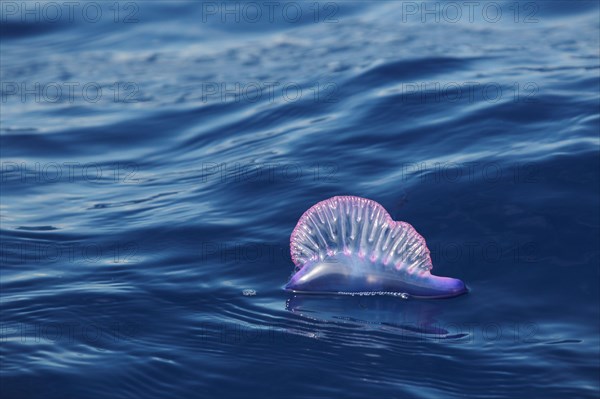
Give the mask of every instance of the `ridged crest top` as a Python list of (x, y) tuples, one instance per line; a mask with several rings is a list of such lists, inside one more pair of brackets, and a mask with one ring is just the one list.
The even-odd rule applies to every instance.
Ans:
[(329, 256), (341, 254), (369, 259), (373, 263), (379, 263), (397, 270), (428, 271), (432, 269), (430, 254), (424, 239), (410, 224), (400, 221), (394, 221), (386, 210), (375, 201), (355, 196), (337, 196), (317, 203), (302, 215), (291, 235), (290, 246), (291, 257), (298, 271), (307, 263), (322, 260)]

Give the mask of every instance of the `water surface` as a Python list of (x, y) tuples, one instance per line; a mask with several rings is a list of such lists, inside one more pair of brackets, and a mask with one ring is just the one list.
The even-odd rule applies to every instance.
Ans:
[[(229, 3), (235, 13), (226, 14), (221, 3), (153, 2), (140, 3), (82, 3), (53, 23), (51, 9), (40, 8), (37, 22), (12, 9), (2, 9), (1, 216), (1, 392), (5, 398), (162, 398), (166, 397), (409, 398), (593, 398), (599, 395), (599, 318), (599, 10), (596, 1), (501, 2), (501, 18), (482, 3), (473, 13), (459, 3), (460, 18), (447, 3), (371, 2), (299, 3), (282, 3), (270, 19), (268, 6), (259, 2), (260, 18), (241, 3)], [(332, 297), (291, 295), (281, 289), (294, 269), (289, 254), (289, 236), (301, 214), (316, 202), (335, 195), (356, 195), (379, 201), (395, 219), (409, 222), (428, 240), (436, 274), (460, 278), (468, 284), (471, 293), (454, 299), (428, 301), (382, 297)]]

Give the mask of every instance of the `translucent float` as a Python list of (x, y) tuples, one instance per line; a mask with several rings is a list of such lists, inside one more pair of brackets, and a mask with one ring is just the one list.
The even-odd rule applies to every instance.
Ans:
[(375, 201), (353, 196), (336, 196), (318, 203), (304, 213), (291, 234), (290, 247), (292, 260), (296, 266), (295, 272), (284, 288), (295, 292), (358, 295), (388, 295), (436, 298), (452, 297), (468, 292), (465, 284), (458, 279), (433, 275), (430, 254), (423, 237), (408, 223), (393, 220), (387, 211)]

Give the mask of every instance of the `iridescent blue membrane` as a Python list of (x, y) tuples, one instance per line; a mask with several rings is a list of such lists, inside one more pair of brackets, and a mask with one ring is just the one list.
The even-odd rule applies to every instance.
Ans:
[(290, 246), (292, 259), (296, 266), (296, 271), (284, 288), (297, 292), (335, 293), (340, 294), (375, 293), (387, 294), (404, 293), (417, 297), (451, 297), (467, 292), (465, 284), (459, 279), (431, 275), (432, 264), (429, 251), (424, 240), (409, 223), (394, 221), (382, 206), (374, 201), (354, 196), (337, 196), (314, 205), (301, 217), (291, 236)]

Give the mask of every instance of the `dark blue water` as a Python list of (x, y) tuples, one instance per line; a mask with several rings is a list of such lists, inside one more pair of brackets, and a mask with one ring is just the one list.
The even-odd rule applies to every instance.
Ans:
[[(599, 9), (597, 1), (482, 2), (469, 6), (462, 3), (380, 2), (284, 3), (100, 2), (2, 2), (1, 38), (1, 237), (2, 241), (0, 351), (1, 398), (377, 398), (597, 398), (599, 393), (599, 88)], [(379, 201), (395, 219), (410, 222), (428, 241), (436, 274), (460, 278), (469, 285), (470, 294), (447, 300), (423, 300), (382, 297), (327, 297), (294, 295), (281, 290), (294, 268), (289, 256), (289, 236), (301, 214), (315, 203), (335, 195), (356, 195)]]

